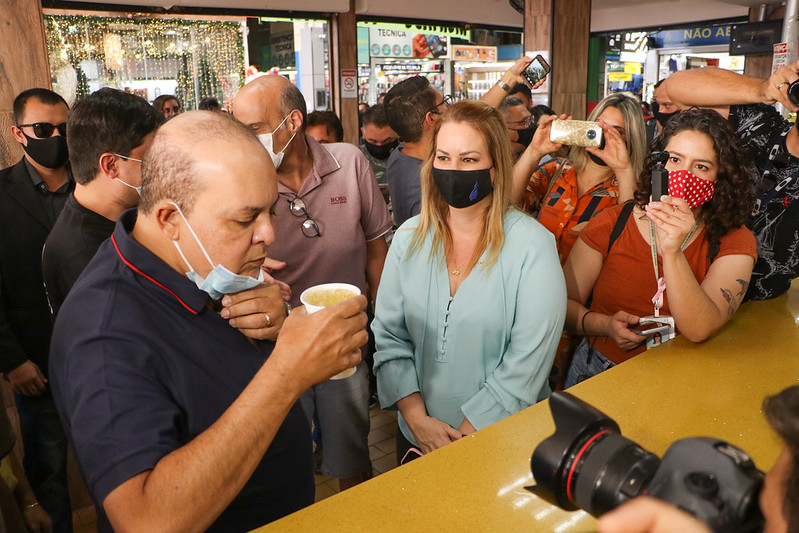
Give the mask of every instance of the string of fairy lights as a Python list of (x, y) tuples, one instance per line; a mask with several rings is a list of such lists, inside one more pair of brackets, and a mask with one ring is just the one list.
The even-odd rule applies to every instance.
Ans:
[(245, 66), (243, 33), (241, 23), (222, 21), (140, 17), (109, 17), (78, 15), (45, 15), (48, 53), (56, 90), (73, 97), (66, 100), (74, 100), (102, 86), (109, 86), (137, 93), (151, 100), (161, 92), (166, 93), (176, 92), (185, 109), (193, 109), (203, 97), (216, 97), (224, 105), (230, 102), (244, 82)]

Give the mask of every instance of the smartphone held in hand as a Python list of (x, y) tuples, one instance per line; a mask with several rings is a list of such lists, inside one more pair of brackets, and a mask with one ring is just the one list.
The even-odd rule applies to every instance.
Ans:
[(523, 76), (530, 85), (533, 86), (548, 75), (551, 70), (551, 68), (540, 54), (538, 54), (522, 73)]
[(603, 131), (599, 123), (586, 121), (557, 119), (552, 122), (550, 135), (550, 139), (553, 143), (596, 148), (600, 148), (602, 144), (602, 137)]

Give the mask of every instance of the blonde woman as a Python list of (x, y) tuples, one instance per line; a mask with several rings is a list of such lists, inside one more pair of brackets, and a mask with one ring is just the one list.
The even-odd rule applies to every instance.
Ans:
[(540, 222), (555, 235), (562, 264), (566, 260), (581, 230), (592, 218), (605, 209), (632, 199), (637, 177), (642, 170), (646, 151), (646, 134), (640, 102), (632, 96), (622, 93), (614, 93), (601, 100), (587, 119), (599, 122), (603, 130), (604, 148), (599, 149), (571, 146), (566, 159), (558, 158), (539, 167), (538, 163), (542, 157), (560, 149), (562, 145), (553, 143), (549, 139), (552, 122), (558, 117), (552, 116), (541, 119), (532, 141), (514, 167), (513, 202), (526, 212), (536, 214)]
[(537, 222), (510, 206), (512, 171), (509, 142), (502, 119), (496, 110), (481, 102), (462, 101), (444, 110), (434, 134), (434, 140), (421, 172), (422, 212), (402, 225), (395, 236), (382, 274), (373, 327), (377, 345), (375, 364), (381, 406), (400, 409), (397, 455), (400, 461), (414, 445), (425, 454), (531, 405), (550, 394), (547, 379), (565, 317), (565, 286), (552, 235)]

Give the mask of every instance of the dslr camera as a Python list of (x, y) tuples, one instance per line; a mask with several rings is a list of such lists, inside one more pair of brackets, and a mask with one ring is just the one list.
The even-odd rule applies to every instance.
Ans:
[(739, 533), (761, 531), (763, 518), (757, 503), (764, 476), (745, 452), (727, 442), (707, 437), (689, 438), (676, 441), (668, 449), (662, 459), (621, 435), (619, 427), (615, 421), (594, 407), (566, 392), (554, 392), (550, 399), (550, 407), (556, 427), (555, 433), (540, 443), (532, 454), (531, 469), (537, 485), (533, 492), (567, 510), (583, 509), (594, 516), (598, 516), (639, 495), (649, 495), (671, 504), (695, 516), (716, 532)]

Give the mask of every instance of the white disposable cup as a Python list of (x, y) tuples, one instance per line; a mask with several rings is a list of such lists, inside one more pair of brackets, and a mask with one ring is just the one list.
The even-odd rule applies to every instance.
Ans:
[[(352, 296), (356, 296), (361, 294), (360, 289), (353, 285), (345, 283), (328, 283), (314, 286), (307, 289), (301, 293), (300, 300), (305, 307), (307, 313), (312, 314), (324, 308), (324, 306), (313, 305), (307, 302), (306, 297), (309, 294), (319, 290), (329, 290), (342, 289), (352, 292)], [(355, 374), (357, 367), (351, 367), (331, 377), (331, 380), (345, 379)]]

